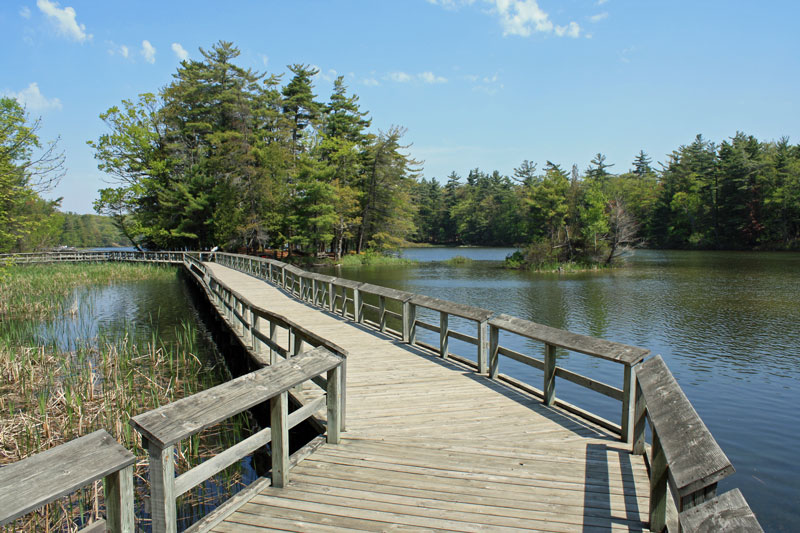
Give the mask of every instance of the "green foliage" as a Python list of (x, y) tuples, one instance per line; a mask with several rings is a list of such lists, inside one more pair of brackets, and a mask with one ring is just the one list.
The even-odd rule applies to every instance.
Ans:
[(55, 232), (59, 235), (56, 240), (56, 244), (69, 247), (84, 248), (122, 246), (131, 246), (131, 243), (115, 223), (113, 218), (105, 216), (86, 214), (69, 213), (61, 213), (55, 218), (59, 220), (60, 231)]
[(53, 244), (58, 225), (57, 210), (60, 200), (52, 201), (43, 199), (39, 194), (49, 190), (57, 184), (63, 174), (63, 154), (56, 152), (56, 141), (43, 146), (37, 134), (40, 127), (40, 120), (30, 122), (23, 109), (15, 99), (1, 97), (0, 102), (0, 253), (30, 251), (45, 248)]
[(136, 244), (154, 248), (196, 248), (250, 249), (277, 247), (310, 256), (330, 251), (336, 256), (368, 248), (387, 249), (395, 247), (414, 231), (414, 210), (410, 204), (415, 162), (403, 152), (399, 127), (376, 135), (366, 133), (371, 121), (358, 105), (358, 96), (348, 94), (342, 78), (336, 80), (329, 104), (317, 102), (313, 86), (314, 68), (300, 64), (288, 66), (293, 78), (281, 88), (281, 76), (245, 70), (234, 63), (240, 51), (230, 42), (218, 42), (210, 51), (202, 50), (203, 61), (182, 61), (171, 83), (157, 95), (145, 94), (101, 115), (111, 132), (90, 143), (101, 168), (116, 179), (115, 187), (102, 190), (94, 209), (113, 218), (118, 228)]
[(558, 264), (611, 264), (631, 247), (644, 244), (667, 248), (772, 249), (795, 249), (800, 247), (800, 146), (792, 146), (785, 137), (776, 142), (763, 142), (739, 132), (732, 138), (717, 145), (698, 135), (693, 142), (670, 153), (661, 171), (654, 171), (649, 154), (639, 151), (630, 171), (613, 175), (604, 155), (598, 152), (583, 175), (574, 166), (569, 176), (562, 168), (548, 161), (540, 173), (535, 164), (527, 160), (514, 170), (514, 183), (495, 172), (490, 175), (475, 168), (464, 183), (454, 172), (443, 187), (433, 180), (416, 183), (413, 194), (418, 207), (414, 240), (420, 243), (486, 245), (523, 245), (526, 251), (510, 256), (506, 263), (511, 266)]

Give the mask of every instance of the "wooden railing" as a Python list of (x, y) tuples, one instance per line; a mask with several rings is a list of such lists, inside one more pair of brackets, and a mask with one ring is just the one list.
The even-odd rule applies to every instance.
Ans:
[[(648, 421), (653, 438), (648, 464), (650, 472), (650, 529), (661, 532), (666, 526), (667, 495), (672, 494), (680, 524), (686, 531), (709, 531), (740, 527), (739, 531), (762, 531), (756, 519), (737, 489), (716, 497), (717, 482), (735, 471), (659, 356), (644, 360), (649, 350), (577, 334), (479, 308), (379, 286), (309, 272), (276, 260), (223, 253), (145, 252), (112, 252), (110, 256), (98, 257), (97, 253), (70, 256), (73, 261), (112, 260), (177, 262), (178, 257), (202, 284), (211, 301), (257, 359), (268, 349), (269, 358), (260, 360), (277, 368), (290, 359), (294, 364), (301, 356), (303, 342), (316, 348), (312, 352), (338, 358), (338, 366), (344, 374), (347, 354), (340, 347), (276, 313), (256, 306), (212, 275), (203, 261), (212, 261), (266, 280), (306, 303), (377, 329), (465, 364), (479, 372), (541, 397), (545, 404), (559, 406), (619, 434), (624, 442), (632, 442), (632, 453), (647, 454), (645, 435)], [(619, 425), (555, 397), (555, 382), (558, 377), (622, 402), (621, 421)], [(555, 354), (557, 347), (620, 364), (623, 368), (621, 389), (557, 366)], [(500, 355), (543, 371), (542, 391), (499, 372)], [(500, 345), (500, 332), (539, 342), (544, 346), (544, 360)], [(153, 436), (147, 440), (154, 466), (163, 463), (170, 439)], [(182, 490), (217, 466), (202, 466), (173, 480), (173, 492)], [(342, 378), (338, 390), (341, 406), (338, 417), (329, 411), (328, 432), (344, 428), (345, 386)], [(476, 345), (476, 362), (450, 352), (449, 338)], [(452, 316), (475, 324), (475, 336), (450, 328)], [(416, 339), (418, 327), (439, 333), (438, 347)], [(439, 313), (439, 325), (428, 323), (418, 318), (418, 307)], [(288, 330), (289, 346), (283, 347), (276, 340), (276, 327)], [(321, 372), (311, 378), (331, 393), (332, 377), (322, 378)], [(239, 454), (238, 445), (221, 455), (217, 465)], [(154, 489), (160, 502), (168, 500), (168, 485)], [(303, 417), (322, 405), (319, 400), (302, 408)], [(155, 474), (158, 483), (170, 483), (168, 474)], [(41, 262), (61, 261), (46, 253)], [(401, 325), (398, 330), (388, 326), (388, 318)], [(377, 300), (377, 306), (364, 301), (368, 297)], [(162, 503), (164, 517), (171, 506)], [(38, 262), (31, 255), (25, 262)], [(402, 312), (389, 310), (389, 303)], [(264, 333), (263, 323), (267, 323), (269, 333)]]
[[(419, 345), (467, 365), (492, 379), (498, 379), (540, 397), (546, 405), (554, 405), (585, 418), (620, 435), (622, 441), (632, 444), (633, 453), (644, 453), (644, 418), (650, 420), (653, 437), (652, 456), (649, 463), (651, 472), (651, 530), (660, 531), (666, 526), (667, 479), (683, 524), (724, 520), (731, 504), (726, 497), (721, 504), (697, 506), (713, 499), (716, 494), (716, 482), (734, 471), (716, 443), (701, 421), (659, 356), (643, 361), (650, 352), (646, 349), (577, 334), (479, 308), (380, 286), (311, 273), (279, 261), (235, 254), (217, 253), (208, 258), (221, 264), (266, 280), (282, 288), (293, 297), (359, 323), (366, 323), (400, 338), (405, 342)], [(620, 425), (555, 397), (557, 377), (621, 402)], [(564, 349), (619, 364), (622, 368), (622, 389), (556, 366), (556, 349)], [(512, 377), (499, 373), (500, 355), (543, 371), (543, 388), (539, 390)], [(545, 358), (539, 359), (503, 346), (499, 342), (501, 331), (542, 343)], [(664, 396), (664, 390), (658, 380), (650, 380), (655, 365), (661, 365), (685, 401), (678, 407), (671, 396)], [(475, 362), (450, 352), (448, 340), (452, 338), (475, 345), (477, 350)], [(476, 324), (476, 335), (455, 331), (450, 326), (450, 317), (457, 317)], [(418, 327), (440, 334), (438, 347), (416, 340)], [(439, 312), (439, 325), (433, 324), (418, 319), (418, 307)], [(760, 531), (757, 520), (744, 502), (739, 514), (747, 512), (752, 518), (741, 523), (755, 524), (756, 528), (743, 531)], [(693, 442), (693, 453), (680, 453), (680, 442)], [(399, 331), (387, 327), (387, 316), (402, 324)], [(368, 294), (378, 299), (377, 306), (364, 302)], [(653, 413), (670, 413), (681, 417), (678, 423), (666, 416)], [(394, 302), (400, 313), (387, 310), (387, 302)], [(699, 477), (681, 476), (684, 471), (696, 473)], [(668, 434), (672, 444), (666, 444), (662, 434)], [(373, 320), (365, 318), (365, 311), (372, 312)], [(697, 440), (685, 440), (697, 431)]]
[[(340, 439), (342, 365), (344, 358), (319, 347), (188, 397), (134, 417), (130, 422), (143, 438), (143, 446), (148, 452), (152, 525), (154, 532), (175, 532), (177, 527), (176, 512), (176, 498), (266, 444), (271, 444), (272, 473), (271, 484), (275, 487), (284, 487), (289, 479), (289, 463), (288, 430), (310, 417), (323, 406), (327, 405), (327, 442), (337, 444)], [(258, 432), (209, 460), (176, 477), (174, 465), (174, 447), (178, 442), (220, 422), (266, 401), (270, 401), (270, 427)], [(288, 415), (288, 389), (327, 373), (327, 394)]]
[[(359, 323), (366, 323), (400, 338), (405, 342), (422, 346), (435, 352), (444, 358), (452, 358), (470, 366), (493, 379), (499, 379), (537, 395), (548, 405), (557, 405), (619, 434), (624, 442), (631, 442), (633, 411), (633, 369), (650, 351), (644, 349), (564, 331), (472, 306), (366, 283), (308, 272), (279, 261), (235, 254), (216, 253), (211, 256), (218, 263), (271, 282), (296, 298)], [(621, 423), (617, 424), (555, 397), (556, 376), (621, 402)], [(557, 347), (617, 363), (623, 366), (620, 389), (555, 365), (555, 351)], [(544, 383), (542, 391), (499, 372), (500, 355), (543, 371)], [(503, 331), (543, 343), (545, 356), (541, 360), (500, 345), (498, 334)], [(451, 352), (449, 339), (454, 339), (476, 346), (475, 361)], [(418, 327), (438, 334), (439, 342), (436, 346), (417, 340)], [(423, 321), (419, 316), (419, 309), (426, 309), (439, 315), (438, 324)], [(456, 331), (451, 325), (454, 317), (475, 328), (469, 332)], [(388, 318), (399, 324), (399, 330), (388, 327)], [(387, 307), (390, 302), (401, 312), (394, 312)], [(377, 305), (367, 304), (366, 297), (372, 297)]]
[(163, 263), (178, 264), (182, 263), (184, 252), (173, 251), (74, 251), (64, 252), (22, 253), (18, 254), (0, 254), (0, 263), (23, 264), (69, 262), (92, 262), (115, 261)]
[(133, 488), (133, 465), (136, 459), (134, 455), (119, 444), (103, 429), (0, 468), (0, 527), (100, 479), (105, 481), (106, 519), (92, 522), (83, 531), (106, 531), (132, 533), (134, 529)]

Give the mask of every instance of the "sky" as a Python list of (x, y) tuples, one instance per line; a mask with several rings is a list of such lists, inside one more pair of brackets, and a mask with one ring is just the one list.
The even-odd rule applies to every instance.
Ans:
[(272, 74), (288, 73), (287, 65), (301, 63), (319, 67), (314, 86), (319, 101), (328, 101), (336, 75), (343, 75), (349, 90), (359, 96), (362, 109), (370, 112), (374, 132), (398, 125), (407, 129), (404, 139), (411, 157), (424, 162), (422, 176), (443, 182), (453, 170), (463, 178), (473, 167), (509, 175), (527, 158), (542, 168), (547, 161), (584, 170), (597, 152), (605, 154), (613, 172), (626, 172), (641, 149), (658, 162), (699, 134), (718, 143), (741, 131), (766, 141), (788, 136), (793, 144), (800, 143), (800, 30), (800, 2), (779, 0), (755, 3), (738, 0), (647, 1), (635, 0), (248, 0), (233, 1), (3, 0), (0, 4), (0, 95), (15, 97), (24, 104), (31, 120), (41, 118), (40, 138), (45, 141), (57, 139), (66, 156), (67, 173), (49, 198), (62, 197), (62, 210), (89, 214), (98, 189), (110, 185), (86, 143), (108, 131), (98, 115), (120, 102), (165, 87), (183, 59), (202, 59), (199, 48), (209, 49), (219, 40), (232, 41), (241, 51), (237, 64)]

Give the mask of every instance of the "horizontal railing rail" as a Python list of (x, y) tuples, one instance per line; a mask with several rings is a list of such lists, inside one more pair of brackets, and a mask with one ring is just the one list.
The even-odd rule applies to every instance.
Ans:
[[(272, 461), (271, 484), (275, 487), (285, 487), (289, 478), (289, 454), (288, 431), (311, 416), (323, 406), (327, 406), (327, 443), (337, 444), (340, 440), (341, 392), (343, 358), (320, 346), (289, 359), (281, 361), (199, 393), (133, 417), (130, 422), (140, 435), (148, 455), (152, 527), (154, 532), (175, 532), (177, 528), (176, 509), (176, 498), (261, 447), (270, 444)], [(227, 419), (265, 402), (270, 402), (270, 426), (256, 433), (179, 476), (175, 476), (174, 455), (177, 443)], [(326, 394), (290, 414), (288, 412), (288, 390), (323, 374), (327, 375)]]
[(0, 468), (0, 526), (5, 525), (102, 478), (105, 484), (106, 518), (104, 522), (95, 521), (85, 529), (93, 528), (103, 525), (108, 531), (132, 533), (134, 529), (133, 486), (133, 466), (137, 458), (118, 443), (103, 429), (89, 434)]

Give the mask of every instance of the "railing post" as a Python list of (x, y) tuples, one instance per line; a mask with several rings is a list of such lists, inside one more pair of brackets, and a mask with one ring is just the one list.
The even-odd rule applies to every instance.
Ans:
[(363, 298), (358, 288), (353, 288), (354, 296), (354, 318), (357, 323), (362, 323), (363, 319), (363, 307), (362, 302)]
[(339, 444), (340, 440), (340, 432), (342, 424), (341, 413), (342, 404), (341, 395), (342, 367), (340, 365), (327, 372), (327, 442), (331, 444)]
[(150, 500), (152, 527), (153, 533), (176, 533), (177, 529), (176, 510), (174, 487), (175, 478), (174, 461), (174, 446), (169, 446), (161, 448), (153, 442), (147, 441), (149, 479), (150, 483)]
[(272, 469), (272, 487), (281, 488), (285, 487), (288, 482), (289, 464), (289, 451), (287, 418), (288, 414), (288, 393), (284, 391), (270, 400), (271, 453)]
[(488, 328), (488, 321), (483, 321), (478, 323), (477, 330), (478, 347), (477, 352), (478, 373), (485, 374), (488, 372), (488, 362), (489, 344), (487, 332)]
[(642, 389), (634, 372), (633, 378), (635, 383), (634, 422), (632, 441), (632, 453), (638, 455), (643, 455), (645, 451), (646, 408), (646, 405)]
[(666, 458), (657, 433), (653, 430), (653, 435), (652, 456), (650, 474), (650, 489), (649, 530), (659, 532), (663, 531), (666, 526), (666, 513), (668, 489), (668, 474)]
[(296, 349), (296, 345), (298, 341), (294, 328), (290, 326), (288, 329), (288, 338), (287, 355), (287, 359), (297, 353)]
[(382, 333), (386, 331), (386, 302), (384, 296), (380, 295), (379, 298), (379, 328)]
[(133, 533), (135, 528), (134, 519), (133, 464), (116, 472), (110, 474), (104, 478), (105, 487), (104, 491), (106, 503), (106, 520), (108, 529), (116, 533)]
[(440, 356), (446, 360), (448, 356), (449, 342), (449, 314), (441, 310), (440, 315)]
[(499, 371), (499, 329), (495, 326), (490, 324), (489, 347), (489, 371), (491, 379), (496, 379)]
[(635, 404), (635, 389), (634, 385), (635, 375), (634, 376), (635, 369), (630, 365), (624, 365), (623, 388), (621, 419), (621, 441), (627, 443), (632, 443), (633, 439), (634, 414)]
[(555, 398), (555, 371), (556, 367), (555, 346), (549, 344), (545, 344), (544, 376), (543, 393), (544, 396), (543, 403), (548, 406), (553, 405)]
[(250, 309), (250, 317), (249, 334), (251, 346), (253, 350), (256, 354), (260, 354), (261, 350), (261, 343), (259, 339), (254, 334), (255, 331), (258, 331), (260, 318), (251, 307)]
[[(277, 324), (271, 320), (269, 323), (269, 337), (273, 344), (277, 342)], [(278, 352), (274, 350), (272, 346), (269, 347), (270, 364), (275, 364), (278, 360)]]
[(408, 301), (404, 301), (402, 305), (402, 341), (405, 343), (409, 343), (410, 337), (410, 331), (411, 327), (410, 318), (411, 308), (412, 304)]
[(335, 310), (335, 306), (334, 302), (335, 298), (333, 281), (329, 281), (328, 284), (328, 293), (327, 291), (328, 297), (328, 307), (329, 311), (333, 313)]

